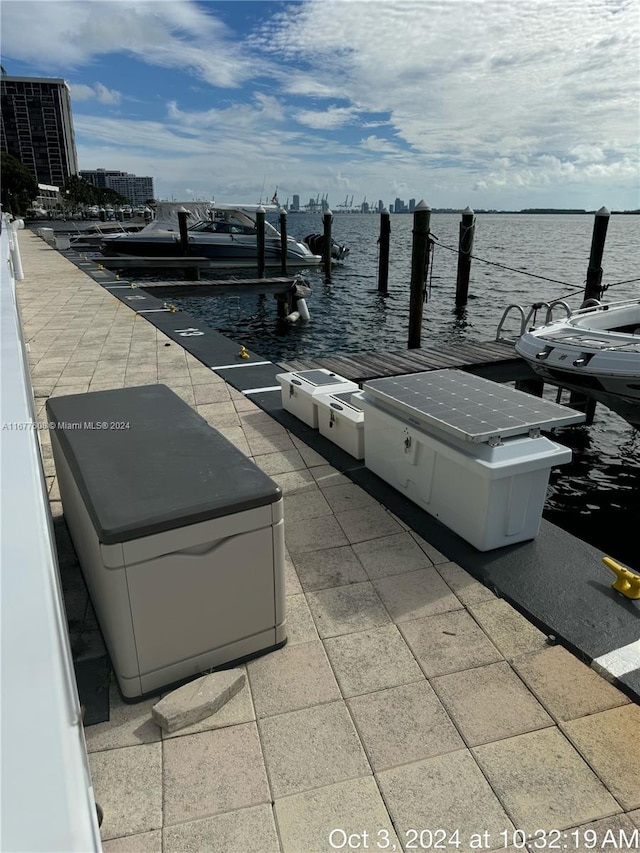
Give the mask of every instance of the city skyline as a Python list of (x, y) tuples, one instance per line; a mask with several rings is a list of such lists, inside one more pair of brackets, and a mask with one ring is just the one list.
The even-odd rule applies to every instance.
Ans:
[(61, 77), (69, 82), (80, 170), (110, 169), (153, 177), (158, 198), (213, 198), (221, 202), (270, 200), (276, 185), (281, 202), (297, 193), (304, 201), (324, 195), (337, 207), (353, 196), (353, 207), (412, 196), (434, 208), (519, 210), (524, 208), (637, 209), (639, 205), (638, 150), (639, 0), (570, 0), (566, 3), (443, 0), (420, 4), (409, 0), (334, 0), (291, 3), (160, 0), (153, 2), (87, 0), (5, 0), (0, 7), (3, 67), (10, 76)]

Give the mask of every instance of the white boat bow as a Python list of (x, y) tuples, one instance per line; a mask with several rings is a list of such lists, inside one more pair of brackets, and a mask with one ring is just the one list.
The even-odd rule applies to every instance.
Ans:
[(626, 300), (617, 302), (598, 304), (572, 312), (568, 317), (547, 323), (539, 327), (524, 331), (516, 343), (516, 350), (530, 365), (537, 374), (552, 384), (581, 392), (604, 404), (637, 428), (640, 428), (640, 300)]

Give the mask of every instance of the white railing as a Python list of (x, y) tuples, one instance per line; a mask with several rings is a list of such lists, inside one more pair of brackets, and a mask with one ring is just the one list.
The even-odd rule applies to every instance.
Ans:
[(53, 529), (35, 419), (33, 396), (16, 295), (15, 272), (9, 238), (18, 241), (4, 215), (0, 237), (0, 335), (1, 355), (0, 450), (0, 607), (1, 765), (0, 850), (21, 853), (101, 851), (101, 845), (59, 576)]

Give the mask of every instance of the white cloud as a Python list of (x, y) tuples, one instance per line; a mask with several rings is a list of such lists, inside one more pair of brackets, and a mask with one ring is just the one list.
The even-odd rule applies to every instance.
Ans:
[(224, 25), (211, 12), (212, 4), (206, 10), (189, 0), (172, 0), (168, 2), (141, 0), (55, 0), (22, 1), (2, 3), (3, 52), (14, 59), (32, 63), (56, 73), (89, 64), (95, 57), (115, 53), (130, 54), (146, 64), (183, 69), (214, 86), (235, 87), (256, 75), (255, 63), (232, 40)]
[(361, 140), (360, 147), (373, 152), (382, 153), (398, 153), (400, 149), (396, 146), (388, 141), (378, 137), (375, 135), (371, 135)]
[(94, 86), (83, 84), (70, 84), (70, 89), (73, 102), (74, 101), (96, 100), (103, 104), (116, 106), (120, 104), (122, 99), (122, 93), (118, 91), (110, 89), (98, 81)]
[(301, 110), (294, 115), (295, 120), (299, 123), (314, 129), (324, 129), (326, 130), (338, 128), (353, 122), (357, 114), (357, 110), (349, 107), (330, 107), (325, 110), (320, 111), (310, 110)]

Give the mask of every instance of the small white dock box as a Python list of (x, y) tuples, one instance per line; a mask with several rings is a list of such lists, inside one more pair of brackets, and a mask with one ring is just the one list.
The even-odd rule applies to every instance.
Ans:
[(312, 369), (304, 371), (279, 374), (276, 378), (281, 386), (282, 402), (283, 408), (288, 411), (313, 428), (318, 430), (318, 416), (316, 400), (316, 395), (321, 394), (346, 392), (359, 390), (359, 386), (355, 383), (337, 375), (326, 369)]
[(133, 700), (205, 671), (279, 647), (286, 640), (285, 617), (283, 504), (280, 487), (166, 386), (153, 385), (52, 398), (47, 403), (48, 419), (58, 424), (51, 434), (56, 469), (65, 516), (123, 697)]
[(334, 394), (320, 394), (316, 396), (319, 430), (322, 435), (340, 447), (352, 456), (359, 460), (364, 458), (364, 414), (358, 399), (354, 399), (354, 391)]
[(584, 421), (584, 414), (461, 371), (447, 369), (367, 382), (356, 397), (365, 414), (365, 466), (483, 552), (533, 538), (538, 534), (551, 466), (569, 463), (572, 451), (538, 434), (540, 428), (561, 426)]

